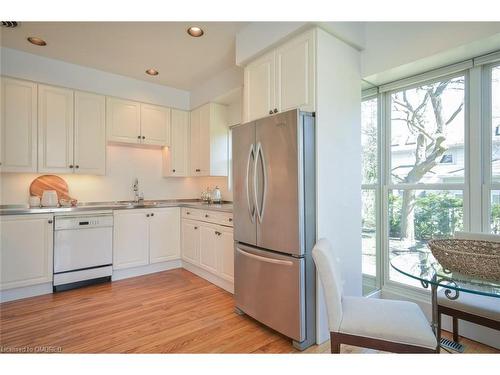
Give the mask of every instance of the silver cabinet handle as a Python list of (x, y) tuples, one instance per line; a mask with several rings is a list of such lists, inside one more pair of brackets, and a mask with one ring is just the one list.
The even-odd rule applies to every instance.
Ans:
[(268, 263), (279, 264), (289, 266), (293, 266), (293, 262), (284, 260), (276, 259), (265, 257), (251, 253), (242, 250), (238, 248), (237, 247), (237, 252), (242, 255), (248, 257), (261, 261)]
[[(248, 156), (247, 161), (247, 165), (245, 181), (245, 186), (247, 202), (248, 209), (252, 224), (253, 223), (255, 222), (255, 201), (253, 207), (252, 206), (250, 199), (250, 194), (248, 186), (249, 178), (249, 174), (252, 155), (254, 159), (254, 164), (256, 158), (255, 153), (255, 149), (254, 144), (251, 144), (250, 147)], [(253, 186), (255, 186), (255, 173), (254, 176)], [(255, 171), (255, 166), (254, 169)], [(254, 190), (255, 192), (255, 187)]]

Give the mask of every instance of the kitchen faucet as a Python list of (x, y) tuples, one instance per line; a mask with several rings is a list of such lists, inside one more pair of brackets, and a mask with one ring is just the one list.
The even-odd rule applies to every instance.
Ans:
[(141, 194), (139, 191), (139, 183), (138, 178), (135, 178), (134, 185), (133, 183), (134, 198), (134, 202), (136, 203), (140, 203), (144, 201), (144, 197), (142, 192)]

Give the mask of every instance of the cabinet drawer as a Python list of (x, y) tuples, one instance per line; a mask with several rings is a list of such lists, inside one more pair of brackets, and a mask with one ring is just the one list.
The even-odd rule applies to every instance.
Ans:
[(233, 226), (233, 214), (229, 212), (211, 211), (204, 211), (204, 216), (203, 220), (214, 223), (227, 226)]
[(187, 208), (183, 207), (185, 208), (182, 208), (182, 217), (187, 219), (198, 220), (202, 220), (204, 217), (204, 213), (203, 211), (198, 209)]

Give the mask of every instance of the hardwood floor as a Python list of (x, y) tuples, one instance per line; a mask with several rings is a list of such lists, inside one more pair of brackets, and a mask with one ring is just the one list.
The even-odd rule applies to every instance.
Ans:
[[(210, 283), (183, 269), (178, 269), (64, 292), (0, 304), (0, 352), (43, 350), (70, 353), (297, 353), (288, 339), (247, 317), (235, 314), (232, 295)], [(468, 349), (474, 352), (499, 352), (492, 348), (463, 339)], [(329, 353), (329, 342), (309, 348), (305, 353)], [(343, 346), (342, 353), (368, 353), (373, 351), (351, 347)]]

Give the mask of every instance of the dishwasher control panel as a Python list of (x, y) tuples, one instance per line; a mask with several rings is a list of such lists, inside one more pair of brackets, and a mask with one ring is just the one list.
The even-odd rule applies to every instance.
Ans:
[(87, 215), (79, 215), (77, 216), (55, 216), (55, 230), (61, 230), (80, 229), (102, 227), (113, 227), (113, 215), (99, 215), (95, 216)]

